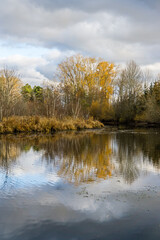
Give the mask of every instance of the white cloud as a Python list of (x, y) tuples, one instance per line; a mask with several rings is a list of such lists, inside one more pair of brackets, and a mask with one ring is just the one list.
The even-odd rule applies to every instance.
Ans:
[(45, 65), (46, 63), (47, 65), (47, 61), (41, 57), (34, 58), (32, 57), (28, 57), (20, 55), (13, 55), (5, 58), (0, 58), (0, 66), (2, 69), (5, 65), (8, 68), (14, 69), (19, 73), (21, 78), (23, 79), (24, 83), (37, 84), (42, 84), (43, 82), (44, 81), (48, 79), (42, 74), (36, 70), (36, 67)]
[[(61, 0), (57, 1), (53, 0), (6, 0), (1, 4), (0, 13), (0, 34), (1, 40), (5, 41), (5, 46), (12, 46), (13, 49), (16, 48), (21, 59), (18, 63), (16, 53), (12, 50), (10, 55), (8, 49), (8, 55), (5, 53), (6, 58), (1, 57), (0, 62), (4, 61), (12, 65), (17, 65), (25, 77), (23, 78), (25, 82), (27, 81), (36, 83), (38, 81), (41, 83), (43, 79), (52, 77), (57, 64), (61, 61), (63, 56), (70, 55), (71, 53), (80, 52), (89, 56), (102, 57), (109, 61), (117, 63), (123, 63), (131, 59), (135, 60), (138, 64), (145, 65), (149, 65), (153, 66), (159, 62), (160, 38), (159, 25), (160, 17), (159, 12), (160, 8), (160, 4), (158, 0), (135, 1), (127, 0), (115, 0), (111, 1), (107, 0), (89, 0), (85, 1)], [(24, 56), (24, 48), (21, 52), (17, 47), (23, 45), (27, 48), (41, 49), (37, 56), (29, 56), (26, 63), (26, 50)], [(47, 55), (43, 53), (52, 51)], [(156, 70), (159, 68), (157, 64)], [(154, 70), (154, 67), (149, 67)]]
[(66, 57), (75, 54), (75, 52), (73, 51), (64, 51), (64, 52), (57, 49), (54, 49), (49, 51), (45, 54), (40, 57), (32, 57), (20, 55), (13, 55), (1, 58), (0, 59), (0, 68), (7, 67), (13, 69), (14, 69), (19, 73), (22, 80), (23, 80), (24, 84), (28, 83), (32, 85), (43, 85), (43, 83), (49, 80), (54, 80), (53, 77), (54, 77), (54, 73), (56, 70), (57, 65)]

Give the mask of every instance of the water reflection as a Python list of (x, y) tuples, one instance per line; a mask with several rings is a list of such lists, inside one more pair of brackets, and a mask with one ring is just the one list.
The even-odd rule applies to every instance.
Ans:
[(157, 132), (152, 130), (151, 133), (149, 130), (148, 132), (140, 130), (134, 130), (136, 131), (132, 131), (118, 132), (115, 136), (115, 141), (117, 145), (117, 148), (114, 152), (116, 158), (118, 163), (119, 163), (118, 168), (119, 173), (123, 176), (124, 180), (128, 183), (132, 183), (133, 182), (137, 179), (140, 174), (140, 170), (146, 169), (147, 171), (147, 167), (152, 167), (154, 171), (159, 171), (160, 167), (160, 136)]
[(160, 135), (155, 131), (140, 131), (136, 130), (118, 131), (114, 129), (110, 130), (83, 131), (81, 132), (59, 133), (54, 135), (12, 136), (0, 136), (0, 239), (5, 240), (22, 240), (78, 239), (82, 240), (101, 239), (119, 240), (123, 239), (160, 239), (160, 231), (159, 224), (160, 220), (159, 209), (160, 201), (159, 197), (160, 191), (160, 150), (159, 146), (160, 140)]
[[(91, 131), (85, 132), (78, 133), (74, 132), (70, 133), (61, 133), (51, 136), (42, 136), (44, 135), (36, 136), (0, 136), (0, 166), (6, 174), (4, 186), (7, 180), (8, 174), (12, 171), (13, 167), (16, 163), (17, 159), (21, 158), (22, 154), (33, 153), (31, 154), (38, 153), (38, 157), (45, 169), (52, 174), (52, 170), (56, 171), (57, 176), (75, 184), (86, 183), (97, 181), (101, 179), (107, 179), (113, 176), (122, 176), (124, 181), (129, 184), (133, 183), (139, 176), (144, 169), (147, 173), (147, 169), (152, 168), (153, 171), (159, 171), (160, 167), (160, 135), (155, 132), (149, 132), (127, 131), (123, 132), (123, 131), (116, 132), (116, 131), (109, 132), (105, 131)], [(30, 168), (32, 168), (33, 162)]]

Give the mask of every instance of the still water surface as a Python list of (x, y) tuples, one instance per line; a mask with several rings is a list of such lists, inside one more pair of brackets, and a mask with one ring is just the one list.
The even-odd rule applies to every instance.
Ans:
[(0, 136), (0, 240), (95, 240), (105, 239), (110, 240), (137, 240), (160, 239), (160, 130), (119, 130), (110, 128), (101, 130), (63, 133), (46, 136), (41, 135), (25, 136), (20, 135), (16, 136)]

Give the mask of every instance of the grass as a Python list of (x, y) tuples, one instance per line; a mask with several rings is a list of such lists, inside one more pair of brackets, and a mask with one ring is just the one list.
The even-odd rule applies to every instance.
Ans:
[(2, 122), (0, 122), (0, 134), (5, 133), (30, 133), (28, 132), (34, 133), (32, 132), (39, 133), (52, 133), (57, 131), (70, 130), (93, 129), (96, 128), (102, 128), (103, 124), (100, 122), (96, 120), (90, 119), (86, 120), (77, 118), (76, 119), (68, 118), (61, 120), (54, 118), (50, 118), (35, 116), (24, 116), (26, 117), (12, 116), (14, 117), (4, 118)]

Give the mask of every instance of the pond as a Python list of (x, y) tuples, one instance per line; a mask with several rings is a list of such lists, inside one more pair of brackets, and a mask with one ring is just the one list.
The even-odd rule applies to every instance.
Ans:
[(100, 130), (89, 130), (77, 132), (62, 132), (51, 135), (6, 135), (0, 136), (0, 240), (95, 240), (105, 239), (110, 240), (137, 240), (160, 239), (160, 130), (156, 129), (121, 129), (107, 128)]

